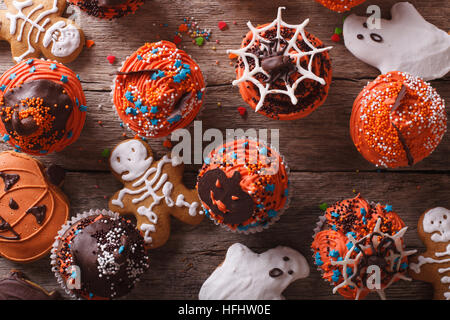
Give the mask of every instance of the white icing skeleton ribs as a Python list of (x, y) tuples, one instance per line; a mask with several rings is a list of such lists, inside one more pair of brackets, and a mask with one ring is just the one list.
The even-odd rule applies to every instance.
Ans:
[[(28, 26), (28, 33), (25, 35), (27, 50), (20, 55), (12, 57), (16, 62), (20, 62), (27, 57), (34, 56), (37, 52), (40, 41), (41, 35), (43, 35), (42, 44), (44, 48), (48, 48), (51, 44), (50, 52), (54, 57), (65, 58), (69, 56), (80, 48), (82, 39), (79, 29), (74, 25), (61, 18), (52, 24), (51, 17), (57, 15), (60, 10), (60, 0), (52, 0), (52, 8), (45, 10), (43, 4), (37, 4), (31, 0), (20, 1), (14, 0), (12, 4), (6, 1), (9, 7), (8, 11), (2, 11), (2, 20), (4, 16), (9, 22), (9, 40), (12, 44), (16, 42), (21, 42), (24, 35), (25, 28)], [(30, 9), (25, 15), (24, 11), (25, 9)], [(33, 38), (33, 31), (37, 32)]]
[(450, 71), (450, 35), (426, 21), (414, 7), (413, 5), (407, 2), (400, 2), (393, 5), (391, 12), (392, 20), (381, 19), (380, 29), (372, 29), (367, 17), (361, 17), (353, 14), (347, 17), (344, 22), (343, 32), (346, 48), (360, 60), (379, 69), (383, 73), (398, 71), (409, 73), (427, 80), (431, 80), (443, 77)]
[[(431, 239), (433, 242), (450, 242), (450, 211), (441, 207), (437, 207), (427, 212), (423, 219), (423, 231), (431, 235)], [(449, 243), (444, 252), (435, 252), (435, 256), (438, 258), (444, 257), (444, 259), (437, 259), (429, 257), (419, 256), (417, 263), (411, 264), (410, 268), (416, 273), (420, 273), (421, 266), (428, 264), (450, 264), (450, 243)], [(450, 267), (438, 268), (438, 273), (443, 274), (450, 271)], [(450, 284), (450, 276), (442, 276), (441, 281), (444, 284)], [(450, 300), (450, 290), (444, 293), (444, 297), (448, 300)]]
[[(179, 194), (174, 202), (172, 198), (172, 194), (174, 186), (169, 180), (168, 173), (162, 173), (163, 169), (166, 164), (176, 167), (182, 164), (181, 158), (176, 157), (170, 158), (166, 155), (157, 163), (156, 167), (152, 167), (153, 162), (153, 158), (148, 156), (147, 148), (140, 140), (129, 140), (115, 148), (111, 155), (110, 161), (110, 165), (113, 171), (121, 176), (122, 180), (126, 182), (133, 182), (132, 187), (137, 189), (124, 188), (120, 190), (116, 198), (111, 199), (112, 204), (121, 208), (124, 208), (123, 198), (127, 195), (132, 195), (132, 204), (138, 204), (150, 197), (154, 200), (149, 207), (141, 206), (137, 208), (137, 213), (147, 218), (149, 222), (141, 225), (140, 228), (144, 233), (144, 239), (146, 243), (152, 243), (153, 240), (149, 232), (156, 232), (156, 226), (158, 222), (158, 215), (153, 211), (154, 207), (159, 205), (163, 199), (166, 205), (171, 208), (175, 206), (180, 208), (184, 207), (188, 209), (189, 216), (195, 217), (197, 214), (202, 215), (202, 211), (197, 212), (199, 208), (199, 202), (187, 203), (183, 194)], [(158, 190), (162, 190), (162, 195), (157, 195)]]

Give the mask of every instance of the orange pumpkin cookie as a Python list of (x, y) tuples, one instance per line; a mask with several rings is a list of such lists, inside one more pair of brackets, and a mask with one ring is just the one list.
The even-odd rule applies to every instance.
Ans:
[(315, 0), (318, 2), (329, 9), (340, 13), (347, 11), (356, 6), (361, 4), (367, 0)]
[(354, 144), (363, 157), (378, 167), (393, 168), (411, 166), (421, 161), (432, 153), (441, 141), (447, 129), (447, 117), (444, 101), (435, 90), (426, 82), (419, 78), (406, 73), (394, 71), (380, 76), (366, 86), (355, 100), (350, 122), (350, 131)]
[(55, 170), (48, 170), (49, 174), (45, 173), (42, 165), (36, 160), (26, 155), (8, 151), (0, 154), (0, 190), (2, 190), (0, 197), (0, 255), (10, 260), (18, 262), (29, 262), (39, 259), (48, 253), (51, 247), (58, 230), (65, 222), (69, 214), (69, 201), (56, 185), (60, 184), (63, 178), (63, 174), (56, 176), (50, 173)]
[[(399, 280), (411, 280), (406, 277), (408, 265), (408, 256), (417, 251), (406, 251), (403, 238), (407, 228), (402, 220), (392, 209), (390, 205), (371, 204), (359, 196), (338, 202), (326, 210), (324, 220), (319, 224), (311, 247), (314, 253), (313, 258), (324, 279), (334, 286), (333, 293), (337, 292), (349, 299), (363, 299), (370, 291), (375, 291), (384, 299), (384, 290)], [(372, 277), (375, 271), (375, 278)]]
[(87, 110), (85, 97), (78, 76), (70, 69), (59, 63), (38, 59), (29, 59), (18, 64), (6, 71), (0, 78), (0, 132), (3, 136), (3, 141), (9, 143), (19, 151), (34, 155), (41, 155), (61, 151), (77, 140), (84, 126)]
[(129, 14), (133, 14), (144, 2), (144, 0), (68, 0), (68, 2), (78, 6), (79, 7), (90, 15), (98, 18), (110, 20), (116, 18), (120, 18)]
[(315, 36), (305, 31), (307, 20), (300, 25), (295, 26), (287, 24), (282, 20), (281, 13), (283, 8), (279, 8), (277, 19), (271, 23), (255, 27), (249, 21), (248, 26), (251, 30), (244, 38), (240, 49), (227, 51), (238, 57), (236, 68), (236, 79), (233, 84), (239, 87), (242, 98), (256, 111), (270, 118), (281, 120), (292, 120), (305, 117), (324, 103), (328, 93), (332, 78), (332, 72), (330, 58), (327, 51), (332, 47), (324, 47), (323, 43)]
[(183, 128), (192, 122), (203, 104), (205, 88), (204, 79), (199, 67), (186, 52), (177, 48), (173, 43), (165, 41), (154, 43), (147, 43), (126, 59), (114, 82), (114, 102), (117, 113), (125, 125), (134, 132), (145, 138), (155, 138), (167, 136), (176, 129)]

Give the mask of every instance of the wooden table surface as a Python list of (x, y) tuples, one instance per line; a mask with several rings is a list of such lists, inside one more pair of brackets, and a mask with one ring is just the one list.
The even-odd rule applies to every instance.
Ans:
[[(112, 148), (125, 137), (111, 106), (110, 91), (114, 72), (125, 58), (145, 42), (153, 42), (162, 39), (172, 40), (175, 32), (185, 16), (194, 17), (202, 28), (212, 28), (212, 41), (201, 47), (192, 44), (186, 35), (181, 45), (199, 64), (206, 78), (207, 86), (206, 100), (198, 120), (202, 121), (203, 129), (217, 128), (223, 131), (228, 128), (280, 129), (280, 151), (286, 158), (291, 169), (291, 206), (277, 223), (264, 232), (252, 235), (238, 235), (226, 231), (206, 219), (197, 227), (187, 226), (173, 219), (171, 238), (165, 246), (150, 252), (151, 268), (143, 277), (141, 282), (128, 297), (132, 299), (197, 299), (200, 286), (222, 260), (228, 247), (235, 242), (241, 242), (259, 253), (280, 244), (297, 249), (305, 255), (311, 266), (311, 275), (292, 284), (285, 292), (286, 299), (343, 299), (331, 293), (331, 288), (320, 276), (314, 266), (309, 247), (312, 241), (312, 230), (321, 212), (318, 206), (324, 202), (330, 203), (353, 196), (356, 190), (368, 199), (392, 205), (409, 227), (406, 238), (408, 248), (424, 249), (417, 235), (417, 220), (426, 209), (438, 206), (450, 207), (450, 134), (447, 134), (435, 152), (415, 167), (399, 170), (380, 171), (362, 158), (352, 143), (348, 127), (353, 101), (364, 85), (379, 75), (377, 70), (364, 64), (349, 53), (342, 42), (334, 43), (330, 40), (336, 26), (342, 27), (343, 15), (332, 12), (311, 0), (153, 0), (147, 2), (136, 14), (116, 21), (99, 21), (82, 14), (80, 23), (88, 39), (95, 40), (95, 45), (89, 49), (85, 48), (77, 60), (69, 65), (76, 73), (80, 74), (88, 105), (87, 122), (79, 140), (61, 153), (39, 158), (46, 164), (57, 163), (69, 170), (63, 189), (70, 199), (73, 214), (94, 208), (107, 208), (107, 198), (122, 187), (110, 173), (101, 153), (106, 148)], [(279, 6), (287, 6), (284, 17), (287, 22), (295, 24), (311, 18), (307, 30), (334, 47), (331, 52), (333, 71), (333, 80), (328, 98), (325, 104), (307, 118), (295, 121), (283, 122), (272, 120), (251, 111), (246, 118), (240, 116), (236, 108), (245, 105), (237, 90), (230, 84), (234, 77), (234, 69), (230, 64), (225, 50), (239, 47), (242, 37), (247, 31), (246, 21), (251, 20), (255, 25), (273, 21)], [(49, 291), (58, 287), (49, 265), (49, 257), (24, 266), (0, 258), (0, 277), (5, 276), (12, 267), (22, 270)], [(446, 0), (410, 0), (426, 19), (441, 29), (449, 30), (450, 2)], [(393, 299), (431, 299), (432, 291), (428, 284), (415, 281), (411, 282), (400, 281), (387, 290), (387, 297)], [(0, 72), (6, 71), (12, 64), (8, 42), (0, 42)], [(450, 76), (431, 82), (443, 98), (450, 101)], [(397, 0), (367, 1), (367, 4), (379, 4), (385, 17), (389, 17), (389, 9)], [(186, 184), (193, 186), (199, 166), (189, 165), (185, 177)], [(159, 140), (150, 142), (153, 149), (161, 156), (168, 151)], [(229, 29), (221, 32), (216, 25), (221, 20), (228, 21)], [(105, 58), (113, 54), (117, 61), (111, 66)], [(364, 15), (366, 4), (352, 10)], [(10, 150), (10, 145), (0, 144), (0, 150)], [(373, 294), (368, 297), (378, 299), (377, 295)]]

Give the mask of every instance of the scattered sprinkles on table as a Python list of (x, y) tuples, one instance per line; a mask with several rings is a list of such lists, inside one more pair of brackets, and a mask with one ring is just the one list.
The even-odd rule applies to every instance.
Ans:
[(264, 143), (248, 139), (239, 139), (227, 143), (213, 150), (208, 157), (204, 159), (204, 164), (198, 176), (197, 187), (200, 199), (207, 215), (215, 222), (224, 226), (229, 230), (243, 233), (261, 231), (277, 220), (286, 208), (289, 192), (288, 169), (282, 157), (275, 151)]
[(187, 34), (191, 38), (195, 44), (199, 46), (203, 46), (206, 41), (210, 41), (211, 37), (211, 29), (201, 28), (193, 17), (187, 17), (183, 19), (183, 23), (179, 25), (178, 29), (174, 37), (174, 43), (179, 44), (182, 40), (183, 34)]
[(425, 81), (409, 74), (395, 71), (379, 76), (365, 87), (354, 102), (350, 126), (351, 136), (356, 147), (363, 157), (378, 167), (393, 168), (411, 166), (421, 161), (432, 153), (440, 143), (447, 130), (447, 116), (445, 108), (445, 102), (436, 91)]
[(38, 59), (30, 59), (19, 63), (4, 73), (0, 78), (0, 132), (3, 136), (3, 140), (10, 143), (16, 150), (35, 155), (40, 155), (60, 151), (77, 140), (84, 126), (87, 110), (85, 97), (78, 77), (70, 69), (59, 63)]
[(130, 56), (124, 63), (115, 80), (114, 103), (118, 114), (124, 124), (139, 136), (147, 138), (154, 138), (167, 136), (176, 129), (183, 128), (191, 123), (200, 110), (204, 100), (205, 92), (205, 84), (202, 72), (199, 67), (186, 52), (177, 48), (173, 43), (165, 41), (154, 43), (147, 43)]
[(314, 240), (311, 246), (313, 251), (313, 258), (324, 279), (334, 287), (333, 293), (337, 292), (349, 299), (363, 299), (371, 290), (367, 285), (367, 269), (372, 266), (380, 267), (381, 274), (381, 288), (376, 292), (384, 299), (384, 290), (397, 281), (402, 279), (406, 281), (408, 257), (416, 251), (405, 251), (403, 236), (407, 229), (399, 216), (393, 211), (392, 206), (370, 203), (357, 194), (356, 198), (343, 200), (327, 208), (325, 212), (323, 225), (314, 236)]

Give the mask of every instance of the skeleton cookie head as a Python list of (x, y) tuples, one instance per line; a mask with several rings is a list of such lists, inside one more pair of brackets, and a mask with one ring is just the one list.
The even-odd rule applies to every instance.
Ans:
[(161, 246), (168, 240), (170, 233), (170, 215), (174, 216), (183, 222), (193, 225), (200, 223), (204, 216), (200, 206), (196, 189), (191, 190), (185, 187), (182, 182), (182, 178), (184, 170), (182, 160), (176, 157), (171, 158), (167, 155), (158, 161), (154, 160), (151, 148), (143, 140), (132, 139), (120, 143), (112, 152), (110, 158), (110, 166), (113, 174), (124, 184), (124, 188), (116, 193), (110, 200), (109, 205), (110, 209), (123, 215), (132, 215), (136, 217), (138, 229), (143, 233), (146, 247), (152, 249)]
[(6, 41), (10, 42), (13, 59), (17, 62), (30, 58), (42, 55), (49, 59), (56, 60), (63, 63), (68, 63), (75, 59), (82, 50), (84, 43), (84, 36), (82, 30), (70, 20), (61, 17), (65, 9), (66, 5), (65, 0), (4, 0), (7, 6), (7, 10), (0, 10), (0, 20), (1, 24), (0, 37)]
[(444, 208), (439, 207), (430, 210), (426, 213), (423, 219), (423, 230), (427, 233), (431, 234), (431, 240), (438, 242), (450, 242), (450, 211)]
[(366, 17), (360, 17), (353, 14), (345, 19), (343, 31), (346, 47), (359, 59), (377, 68), (383, 73), (394, 71), (406, 72), (427, 80), (431, 80), (443, 77), (450, 71), (450, 35), (426, 21), (414, 7), (413, 5), (407, 2), (398, 2), (391, 9), (392, 20), (381, 19), (379, 26), (371, 25)]
[(199, 300), (277, 300), (284, 299), (282, 293), (290, 284), (296, 280), (304, 278), (309, 275), (309, 267), (305, 257), (295, 250), (287, 247), (279, 246), (260, 254), (255, 253), (245, 246), (236, 242), (228, 250), (224, 261), (211, 275), (202, 286), (199, 295)]

